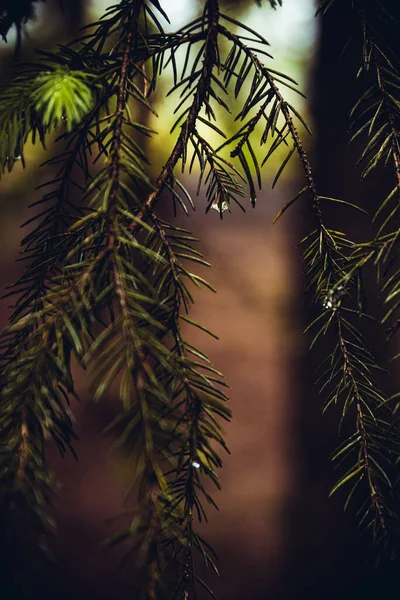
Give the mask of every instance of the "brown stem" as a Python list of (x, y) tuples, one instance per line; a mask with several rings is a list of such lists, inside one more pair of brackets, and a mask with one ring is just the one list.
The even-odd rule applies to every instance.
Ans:
[(16, 475), (16, 479), (22, 480), (24, 477), (29, 455), (29, 445), (28, 441), (29, 439), (28, 418), (28, 414), (27, 407), (23, 405), (20, 412), (21, 418), (21, 424), (20, 435), (21, 439), (19, 447), (19, 460), (18, 469)]
[(370, 455), (368, 443), (368, 435), (365, 423), (365, 419), (360, 400), (360, 394), (357, 383), (353, 373), (353, 368), (350, 359), (349, 354), (342, 330), (342, 324), (338, 310), (336, 314), (336, 319), (339, 341), (344, 362), (343, 368), (346, 375), (350, 380), (355, 400), (359, 430), (361, 435), (361, 446), (364, 463), (364, 469), (368, 482), (372, 504), (375, 508), (386, 541), (388, 535), (387, 528), (383, 512), (383, 508), (380, 499), (381, 495), (377, 484), (374, 480), (370, 463)]

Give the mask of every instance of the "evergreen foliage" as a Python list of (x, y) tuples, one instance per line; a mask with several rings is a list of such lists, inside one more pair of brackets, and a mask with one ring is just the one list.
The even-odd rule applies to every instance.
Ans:
[[(131, 483), (138, 488), (138, 503), (130, 512), (131, 524), (108, 543), (127, 542), (127, 558), (134, 553), (142, 575), (142, 598), (192, 598), (196, 584), (209, 588), (196, 576), (194, 551), (215, 568), (212, 550), (196, 530), (196, 522), (206, 518), (206, 504), (216, 505), (207, 484), (219, 486), (217, 473), (222, 464), (221, 451), (227, 450), (220, 421), (230, 419), (224, 380), (201, 350), (192, 346), (181, 334), (182, 321), (213, 334), (189, 317), (194, 286), (212, 287), (194, 271), (197, 264), (208, 266), (190, 232), (165, 221), (159, 214), (159, 200), (166, 194), (185, 212), (195, 203), (177, 176), (177, 169), (199, 172), (199, 189), (205, 189), (206, 210), (230, 211), (233, 203), (254, 205), (261, 185), (261, 168), (282, 145), (288, 150), (274, 179), (274, 186), (294, 154), (304, 171), (304, 186), (279, 212), (275, 221), (299, 198), (307, 198), (316, 228), (302, 241), (309, 288), (314, 296), (317, 316), (308, 329), (315, 331), (312, 346), (324, 335), (333, 345), (321, 368), (323, 409), (339, 404), (343, 419), (354, 428), (331, 458), (342, 469), (331, 493), (343, 487), (359, 501), (358, 514), (363, 527), (372, 529), (377, 548), (393, 553), (397, 548), (396, 476), (399, 448), (395, 398), (387, 398), (374, 381), (378, 366), (363, 336), (362, 271), (367, 263), (374, 263), (382, 279), (391, 336), (398, 329), (399, 287), (397, 212), (400, 188), (399, 61), (385, 42), (387, 30), (395, 26), (378, 0), (353, 1), (355, 19), (361, 33), (359, 78), (366, 81), (365, 90), (352, 111), (354, 137), (365, 136), (362, 177), (366, 177), (383, 161), (392, 168), (394, 188), (377, 207), (374, 221), (382, 221), (371, 241), (355, 245), (343, 232), (330, 229), (323, 213), (328, 201), (362, 211), (356, 204), (323, 195), (317, 189), (311, 163), (300, 135), (309, 125), (285, 97), (285, 89), (297, 86), (290, 77), (270, 67), (269, 42), (222, 11), (217, 0), (205, 0), (202, 14), (173, 34), (163, 31), (159, 15), (169, 20), (158, 0), (123, 0), (111, 8), (77, 40), (55, 52), (39, 51), (36, 64), (19, 64), (16, 77), (0, 94), (0, 164), (3, 173), (11, 170), (30, 136), (43, 144), (54, 131), (61, 151), (44, 164), (58, 169), (55, 178), (42, 185), (41, 211), (26, 222), (35, 224), (22, 243), (21, 259), (27, 261), (27, 268), (8, 294), (16, 298), (10, 322), (1, 339), (1, 450), (0, 493), (2, 514), (18, 514), (27, 524), (22, 534), (41, 542), (56, 527), (50, 516), (55, 483), (46, 459), (45, 437), (52, 436), (61, 453), (73, 451), (74, 429), (69, 397), (75, 393), (70, 361), (74, 358), (86, 372), (98, 401), (117, 377), (120, 382), (121, 411), (109, 427), (122, 431), (116, 445), (129, 447), (136, 464)], [(173, 92), (179, 93), (174, 148), (154, 182), (147, 174), (148, 160), (140, 142), (154, 132), (132, 117), (134, 105), (153, 112), (152, 95), (165, 68), (173, 71)], [(244, 85), (249, 92), (235, 117), (241, 125), (229, 140), (215, 116), (216, 104), (231, 112), (231, 97), (238, 98)], [(33, 15), (33, 1), (17, 14), (11, 6), (0, 6), (0, 33), (4, 38), (13, 22), (19, 26)], [(227, 139), (216, 149), (199, 130), (201, 123)], [(317, 11), (328, 17), (335, 0), (325, 0)], [(258, 164), (254, 144), (267, 146), (262, 164)], [(14, 535), (18, 517), (10, 520), (5, 536)], [(183, 68), (178, 67), (176, 52), (185, 48)], [(229, 147), (231, 161), (220, 151)], [(269, 0), (269, 7), (278, 8), (280, 2)]]

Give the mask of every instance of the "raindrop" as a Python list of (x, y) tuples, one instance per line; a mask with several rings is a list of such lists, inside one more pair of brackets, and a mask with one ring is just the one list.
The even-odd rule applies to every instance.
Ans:
[(200, 464), (199, 462), (193, 461), (192, 463), (192, 467), (198, 469), (199, 469), (201, 465)]
[(344, 285), (340, 285), (335, 288), (328, 290), (325, 295), (322, 303), (324, 308), (334, 310), (338, 308), (340, 304), (342, 298), (346, 293), (346, 288)]
[(333, 303), (330, 299), (324, 299), (324, 300), (323, 304), (324, 308), (329, 309), (333, 308), (334, 304)]
[(220, 202), (216, 201), (210, 207), (219, 212), (223, 212), (227, 210), (229, 210), (229, 206), (228, 202), (224, 200), (225, 201)]

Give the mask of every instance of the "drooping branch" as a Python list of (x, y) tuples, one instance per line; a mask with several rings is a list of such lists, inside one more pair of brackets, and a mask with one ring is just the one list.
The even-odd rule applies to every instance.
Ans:
[(218, 0), (208, 0), (206, 5), (207, 17), (207, 36), (205, 42), (203, 65), (202, 69), (190, 109), (187, 117), (181, 128), (181, 131), (172, 151), (154, 185), (154, 189), (149, 195), (143, 205), (139, 218), (142, 218), (149, 211), (154, 208), (166, 186), (173, 186), (174, 180), (173, 171), (177, 163), (183, 156), (186, 150), (188, 140), (190, 136), (195, 130), (199, 114), (209, 93), (213, 69), (218, 65), (219, 58), (218, 45), (219, 17), (219, 9)]
[[(325, 373), (323, 389), (325, 395), (331, 386), (334, 390), (328, 394), (325, 408), (342, 397), (344, 418), (352, 404), (355, 408), (356, 433), (351, 443), (345, 442), (333, 458), (340, 459), (354, 451), (356, 461), (334, 487), (333, 491), (354, 478), (357, 486), (365, 477), (371, 506), (375, 515), (373, 520), (378, 526), (375, 532), (375, 539), (386, 547), (388, 542), (388, 510), (384, 490), (390, 488), (390, 481), (379, 463), (375, 448), (381, 445), (378, 437), (390, 429), (390, 423), (380, 419), (382, 396), (370, 375), (370, 369), (377, 369), (376, 364), (354, 324), (348, 321), (352, 309), (344, 305), (344, 298), (351, 302), (351, 291), (357, 284), (348, 257), (352, 244), (337, 232), (331, 231), (324, 224), (321, 202), (328, 200), (336, 200), (318, 194), (310, 162), (293, 119), (293, 113), (307, 126), (297, 113), (287, 102), (280, 91), (274, 76), (253, 51), (236, 35), (220, 24), (220, 33), (240, 49), (253, 67), (255, 73), (252, 86), (253, 94), (246, 102), (249, 107), (261, 88), (265, 98), (255, 117), (251, 117), (234, 138), (236, 145), (230, 156), (243, 156), (242, 148), (254, 131), (256, 123), (263, 117), (268, 106), (273, 101), (272, 117), (265, 117), (267, 121), (266, 131), (276, 129), (280, 144), (289, 137), (293, 140), (293, 150), (289, 152), (287, 161), (295, 150), (301, 163), (307, 186), (279, 212), (278, 216), (304, 193), (308, 191), (317, 228), (308, 241), (304, 257), (308, 267), (309, 285), (313, 288), (316, 301), (323, 309), (315, 321), (320, 323), (316, 338), (333, 328), (337, 339), (330, 365)], [(279, 130), (277, 124), (279, 113), (283, 118), (284, 126)], [(390, 465), (390, 459), (387, 452), (383, 461)], [(243, 119), (249, 109), (245, 107), (241, 114)], [(382, 430), (376, 426), (377, 422), (381, 423)], [(364, 368), (367, 363), (370, 368)]]

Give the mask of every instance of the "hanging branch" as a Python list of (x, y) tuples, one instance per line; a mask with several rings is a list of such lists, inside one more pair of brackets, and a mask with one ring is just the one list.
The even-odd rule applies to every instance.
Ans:
[[(372, 224), (383, 217), (383, 221), (377, 230), (373, 239), (365, 243), (354, 244), (349, 262), (348, 276), (355, 276), (361, 279), (362, 271), (366, 264), (372, 261), (377, 269), (378, 280), (389, 275), (381, 290), (387, 295), (384, 302), (392, 304), (381, 321), (385, 323), (399, 308), (398, 294), (400, 282), (400, 272), (397, 267), (399, 230), (397, 221), (400, 189), (400, 148), (399, 144), (400, 118), (398, 93), (399, 81), (399, 60), (390, 44), (390, 39), (397, 35), (392, 18), (383, 5), (377, 1), (367, 2), (360, 0), (352, 3), (354, 18), (360, 33), (360, 45), (362, 49), (362, 63), (356, 77), (365, 80), (366, 86), (350, 114), (352, 120), (351, 128), (354, 132), (350, 142), (363, 135), (368, 137), (357, 165), (363, 164), (362, 179), (373, 173), (381, 162), (392, 167), (395, 186), (377, 208)], [(397, 405), (392, 402), (397, 395), (384, 402), (385, 420), (387, 431), (386, 447), (388, 454), (388, 462), (391, 468), (398, 463), (399, 457), (397, 418)], [(317, 12), (325, 15), (335, 2), (323, 1)], [(398, 516), (392, 512), (390, 515), (392, 532), (397, 535), (398, 529)], [(387, 330), (389, 336), (396, 332), (399, 324), (399, 319)], [(395, 499), (395, 490), (391, 493)]]
[[(6, 296), (18, 295), (10, 320), (13, 325), (2, 336), (0, 360), (2, 364), (1, 423), (3, 431), (2, 452), (4, 469), (1, 474), (2, 488), (2, 502), (14, 505), (16, 490), (21, 490), (18, 514), (24, 513), (25, 521), (35, 523), (40, 536), (54, 532), (54, 524), (48, 515), (46, 505), (51, 507), (51, 492), (54, 485), (53, 477), (47, 465), (44, 439), (49, 436), (53, 437), (61, 453), (68, 447), (74, 453), (71, 443), (74, 436), (68, 394), (75, 394), (70, 367), (71, 346), (70, 337), (76, 336), (74, 324), (78, 314), (87, 324), (87, 316), (75, 311), (71, 320), (66, 314), (64, 319), (51, 319), (52, 300), (48, 297), (55, 278), (60, 274), (65, 257), (88, 235), (88, 228), (78, 233), (68, 231), (73, 216), (85, 214), (80, 207), (70, 199), (71, 189), (82, 190), (73, 173), (77, 168), (87, 179), (88, 173), (86, 152), (90, 146), (87, 131), (100, 108), (98, 104), (81, 120), (82, 110), (87, 110), (91, 103), (92, 93), (84, 82), (88, 75), (81, 76), (76, 71), (72, 78), (64, 63), (64, 71), (61, 66), (33, 65), (34, 78), (19, 75), (15, 89), (9, 88), (3, 97), (4, 102), (13, 99), (23, 84), (23, 99), (30, 98), (28, 106), (18, 103), (1, 105), (7, 110), (2, 115), (9, 133), (2, 138), (8, 167), (12, 168), (17, 151), (23, 155), (23, 143), (38, 130), (43, 146), (45, 134), (62, 123), (67, 130), (58, 139), (67, 141), (67, 151), (45, 163), (50, 166), (63, 162), (56, 178), (38, 187), (52, 186), (52, 190), (30, 206), (46, 204), (47, 208), (24, 224), (40, 221), (22, 241), (21, 260), (29, 261), (28, 267)], [(41, 111), (43, 100), (38, 92), (47, 86), (48, 99), (57, 100), (51, 90), (58, 93), (59, 103), (53, 102), (51, 112)], [(16, 119), (12, 117), (11, 123), (22, 125), (24, 131), (16, 133), (7, 121), (8, 107), (21, 112)], [(13, 526), (13, 520), (4, 527), (5, 534)], [(73, 125), (78, 119), (79, 123), (72, 133)], [(79, 96), (84, 98), (83, 107), (79, 102)], [(46, 80), (44, 84), (43, 72), (46, 68)], [(74, 95), (74, 107), (69, 100)], [(16, 530), (9, 535), (17, 536)], [(53, 72), (53, 81), (48, 77)]]
[[(217, 60), (216, 26), (218, 19), (218, 3), (210, 2), (204, 14), (208, 27), (203, 68), (193, 96), (192, 105), (172, 154), (145, 203), (139, 200), (149, 183), (143, 169), (144, 155), (133, 138), (126, 135), (125, 128), (147, 134), (146, 128), (132, 121), (127, 104), (128, 98), (151, 107), (133, 79), (143, 77), (143, 39), (138, 26), (140, 10), (153, 19), (153, 14), (146, 5), (123, 2), (88, 40), (77, 54), (69, 48), (60, 50), (60, 59), (88, 68), (97, 66), (94, 55), (116, 24), (124, 31), (119, 43), (124, 45), (118, 71), (114, 67), (119, 61), (109, 59), (98, 79), (102, 86), (97, 105), (79, 124), (74, 125), (75, 115), (68, 115), (68, 144), (76, 135), (76, 143), (71, 153), (55, 158), (47, 164), (64, 163), (59, 175), (51, 184), (61, 182), (61, 189), (49, 198), (57, 200), (51, 217), (59, 216), (68, 202), (64, 193), (70, 184), (73, 165), (78, 164), (88, 182), (80, 189), (83, 199), (90, 199), (91, 211), (85, 215), (79, 210), (60, 242), (54, 245), (54, 259), (43, 266), (37, 257), (49, 248), (48, 243), (60, 236), (56, 228), (44, 241), (40, 226), (25, 240), (34, 260), (16, 287), (30, 283), (32, 273), (42, 267), (41, 276), (31, 285), (25, 302), (18, 301), (10, 333), (23, 330), (26, 343), (35, 341), (35, 330), (50, 341), (56, 331), (57, 339), (48, 344), (62, 370), (53, 380), (60, 386), (64, 374), (70, 382), (69, 368), (71, 351), (94, 378), (95, 397), (99, 399), (122, 369), (120, 393), (124, 408), (117, 422), (126, 425), (119, 444), (136, 440), (136, 458), (144, 461), (136, 472), (140, 502), (128, 534), (124, 533), (117, 539), (133, 538), (140, 547), (139, 557), (144, 577), (142, 592), (145, 597), (157, 597), (165, 582), (161, 576), (170, 558), (184, 565), (177, 589), (183, 585), (187, 594), (196, 580), (191, 552), (196, 547), (208, 561), (203, 540), (193, 531), (192, 506), (205, 516), (197, 491), (213, 502), (200, 481), (198, 469), (217, 483), (214, 468), (221, 466), (220, 456), (209, 446), (208, 438), (214, 438), (226, 448), (214, 416), (229, 417), (229, 410), (225, 409), (226, 396), (216, 388), (217, 379), (201, 371), (216, 372), (202, 353), (183, 341), (171, 351), (161, 343), (173, 321), (176, 341), (180, 318), (193, 322), (179, 313), (180, 293), (187, 299), (189, 293), (179, 279), (182, 275), (199, 284), (209, 285), (180, 264), (181, 258), (204, 262), (181, 238), (182, 234), (174, 229), (169, 243), (165, 230), (169, 226), (157, 219), (152, 210), (165, 187), (174, 192), (173, 168), (186, 151), (186, 136), (193, 131), (202, 106), (206, 101), (213, 68)], [(46, 101), (37, 94), (35, 109), (49, 127), (57, 128), (68, 103), (65, 95), (51, 117)], [(120, 314), (96, 337), (91, 325), (103, 306), (111, 307), (116, 297)], [(156, 289), (150, 280), (157, 276), (157, 264), (168, 266), (164, 279), (174, 272), (175, 302), (169, 311), (169, 286)], [(141, 244), (142, 233), (153, 230), (141, 219), (150, 217), (157, 223), (157, 239), (163, 242), (163, 247), (152, 252), (151, 241)], [(96, 145), (100, 156), (105, 156), (105, 166), (91, 179), (87, 155)], [(162, 37), (145, 51), (155, 61), (171, 46)], [(25, 465), (27, 425), (22, 419), (21, 465)], [(116, 97), (116, 111), (111, 116), (107, 108), (114, 93)], [(188, 352), (202, 358), (199, 364), (184, 355)], [(186, 481), (184, 499), (180, 492), (182, 478)], [(46, 53), (46, 59), (59, 61), (59, 56)], [(149, 267), (154, 270), (150, 279), (143, 275)], [(183, 34), (183, 43), (197, 39)], [(186, 253), (177, 252), (183, 242)], [(51, 77), (46, 75), (46, 85), (51, 86)], [(129, 188), (124, 182), (126, 176), (131, 180)], [(104, 107), (107, 111), (105, 118), (100, 114)], [(170, 249), (176, 247), (173, 261)], [(104, 77), (111, 77), (104, 87)], [(101, 207), (94, 208), (100, 199)]]
[[(252, 182), (251, 167), (243, 152), (243, 147), (248, 144), (257, 123), (264, 119), (267, 124), (261, 139), (261, 145), (276, 132), (277, 136), (265, 158), (265, 163), (277, 148), (291, 139), (293, 144), (276, 175), (274, 185), (294, 151), (298, 154), (306, 180), (306, 185), (278, 214), (275, 220), (290, 206), (302, 196), (307, 193), (311, 199), (317, 229), (302, 242), (307, 245), (304, 256), (307, 267), (310, 288), (314, 288), (315, 302), (324, 309), (311, 326), (319, 325), (312, 346), (320, 335), (325, 335), (330, 331), (334, 332), (337, 340), (328, 359), (324, 361), (321, 390), (327, 398), (324, 404), (324, 410), (332, 404), (342, 403), (342, 420), (352, 414), (355, 419), (355, 433), (345, 440), (332, 457), (333, 461), (339, 464), (345, 459), (351, 465), (333, 488), (331, 494), (349, 481), (353, 484), (345, 506), (362, 481), (369, 497), (360, 510), (360, 521), (367, 527), (372, 527), (375, 542), (387, 548), (389, 543), (389, 530), (393, 527), (391, 510), (388, 505), (391, 483), (386, 471), (390, 466), (393, 452), (397, 451), (398, 443), (390, 425), (390, 410), (381, 406), (385, 399), (371, 377), (378, 367), (351, 316), (360, 314), (360, 309), (357, 305), (357, 279), (351, 271), (348, 257), (354, 245), (340, 232), (330, 230), (324, 225), (321, 204), (326, 201), (335, 201), (357, 207), (341, 200), (320, 196), (317, 191), (310, 163), (293, 119), (293, 113), (308, 130), (307, 125), (294, 108), (285, 101), (276, 83), (276, 77), (287, 86), (287, 79), (264, 66), (254, 50), (250, 49), (240, 38), (220, 25), (220, 33), (225, 36), (244, 57), (241, 70), (238, 74), (236, 87), (240, 89), (249, 73), (253, 72), (249, 95), (238, 117), (244, 120), (254, 106), (258, 106), (255, 116), (249, 118), (234, 137), (223, 145), (236, 142), (230, 156), (240, 158), (251, 188), (256, 189)], [(224, 65), (229, 77), (235, 73), (232, 64), (237, 64), (238, 59), (233, 50)], [(257, 173), (258, 166), (254, 159), (254, 153), (250, 153)], [(388, 445), (381, 443), (384, 438)], [(283, 126), (278, 123), (281, 117)]]
[[(382, 162), (386, 165), (391, 164), (394, 180), (394, 187), (379, 205), (373, 219), (373, 223), (384, 217), (372, 241), (355, 245), (351, 261), (353, 274), (360, 270), (369, 262), (373, 260), (378, 272), (378, 278), (393, 273), (382, 287), (386, 297), (385, 303), (393, 303), (382, 320), (386, 322), (398, 309), (397, 293), (400, 283), (398, 271), (392, 272), (393, 266), (397, 260), (399, 232), (397, 225), (398, 206), (400, 197), (400, 114), (398, 94), (399, 78), (399, 58), (390, 46), (388, 38), (397, 34), (391, 16), (379, 1), (367, 2), (360, 0), (352, 3), (355, 21), (360, 31), (362, 54), (362, 63), (356, 76), (366, 82), (366, 87), (350, 112), (351, 128), (354, 132), (350, 141), (366, 134), (367, 140), (357, 164), (363, 166), (361, 177), (366, 178)], [(326, 15), (334, 3), (323, 1), (316, 13)], [(398, 324), (397, 320), (388, 331), (391, 335), (397, 331)], [(395, 229), (388, 231), (394, 221)]]
[[(227, 399), (214, 384), (222, 382), (200, 372), (199, 368), (221, 376), (213, 369), (205, 356), (181, 338), (180, 323), (181, 317), (195, 325), (192, 321), (180, 313), (181, 303), (188, 311), (188, 306), (193, 300), (181, 277), (187, 277), (198, 285), (208, 285), (205, 281), (191, 273), (181, 264), (181, 259), (204, 263), (199, 253), (190, 247), (192, 239), (189, 233), (168, 225), (159, 219), (153, 210), (165, 187), (174, 193), (173, 168), (186, 152), (187, 140), (194, 130), (203, 103), (207, 102), (208, 91), (217, 54), (216, 28), (218, 21), (218, 3), (213, 1), (208, 3), (205, 10), (208, 26), (204, 52), (204, 65), (198, 80), (189, 112), (173, 150), (155, 184), (154, 189), (147, 198), (129, 229), (129, 235), (137, 235), (146, 216), (150, 214), (155, 229), (150, 231), (145, 247), (154, 255), (166, 258), (152, 265), (159, 305), (165, 303), (166, 319), (164, 330), (173, 338), (173, 347), (168, 359), (170, 365), (175, 363), (175, 370), (164, 375), (157, 373), (157, 381), (164, 380), (172, 406), (169, 410), (169, 422), (175, 411), (179, 415), (177, 424), (163, 422), (164, 436), (167, 428), (172, 426), (173, 437), (164, 441), (164, 446), (169, 452), (164, 451), (165, 458), (170, 464), (168, 471), (168, 483), (161, 479), (159, 466), (155, 474), (160, 488), (156, 495), (144, 496), (144, 504), (154, 504), (157, 526), (137, 521), (134, 531), (137, 535), (151, 529), (155, 536), (151, 542), (147, 532), (144, 546), (148, 549), (146, 554), (141, 546), (142, 564), (150, 566), (149, 581), (152, 585), (151, 589), (146, 585), (147, 593), (155, 597), (160, 591), (157, 586), (160, 582), (162, 570), (168, 565), (170, 558), (181, 566), (177, 585), (173, 593), (176, 598), (187, 597), (198, 579), (194, 570), (192, 551), (196, 547), (208, 562), (214, 564), (203, 546), (204, 541), (193, 529), (193, 508), (196, 507), (198, 519), (204, 517), (205, 513), (198, 495), (199, 490), (208, 501), (214, 503), (201, 483), (199, 470), (218, 484), (214, 470), (221, 466), (221, 459), (209, 444), (208, 438), (213, 437), (226, 449), (219, 428), (213, 414), (229, 418), (229, 411), (223, 406)], [(155, 470), (148, 462), (143, 472), (148, 479)], [(202, 359), (199, 364), (186, 356), (188, 352)], [(148, 357), (142, 356), (138, 362), (142, 365), (149, 365)], [(151, 443), (151, 448), (163, 448), (162, 444)], [(159, 419), (163, 411), (152, 412)], [(168, 549), (169, 553), (163, 557), (162, 549)], [(160, 501), (164, 503), (164, 508), (160, 509)], [(121, 306), (127, 303), (121, 298)]]
[[(375, 213), (374, 222), (383, 217), (383, 221), (370, 243), (364, 244), (354, 250), (354, 269), (363, 267), (368, 261), (373, 260), (378, 270), (378, 278), (381, 274), (387, 278), (382, 289), (386, 296), (384, 304), (391, 304), (382, 321), (385, 324), (399, 309), (398, 293), (400, 284), (400, 274), (396, 264), (398, 259), (400, 230), (398, 226), (398, 209), (400, 198), (400, 115), (398, 87), (400, 82), (399, 73), (399, 58), (388, 45), (386, 37), (397, 34), (390, 16), (378, 1), (367, 7), (364, 2), (359, 2), (354, 8), (361, 29), (363, 41), (363, 62), (358, 74), (369, 82), (369, 86), (358, 100), (351, 113), (353, 120), (352, 126), (355, 131), (352, 141), (365, 131), (369, 137), (359, 160), (363, 165), (362, 178), (367, 177), (383, 160), (385, 165), (391, 165), (394, 182), (394, 187), (380, 204)], [(391, 335), (397, 332), (400, 322), (398, 318), (387, 331)], [(373, 18), (381, 20), (379, 29), (372, 22)]]

